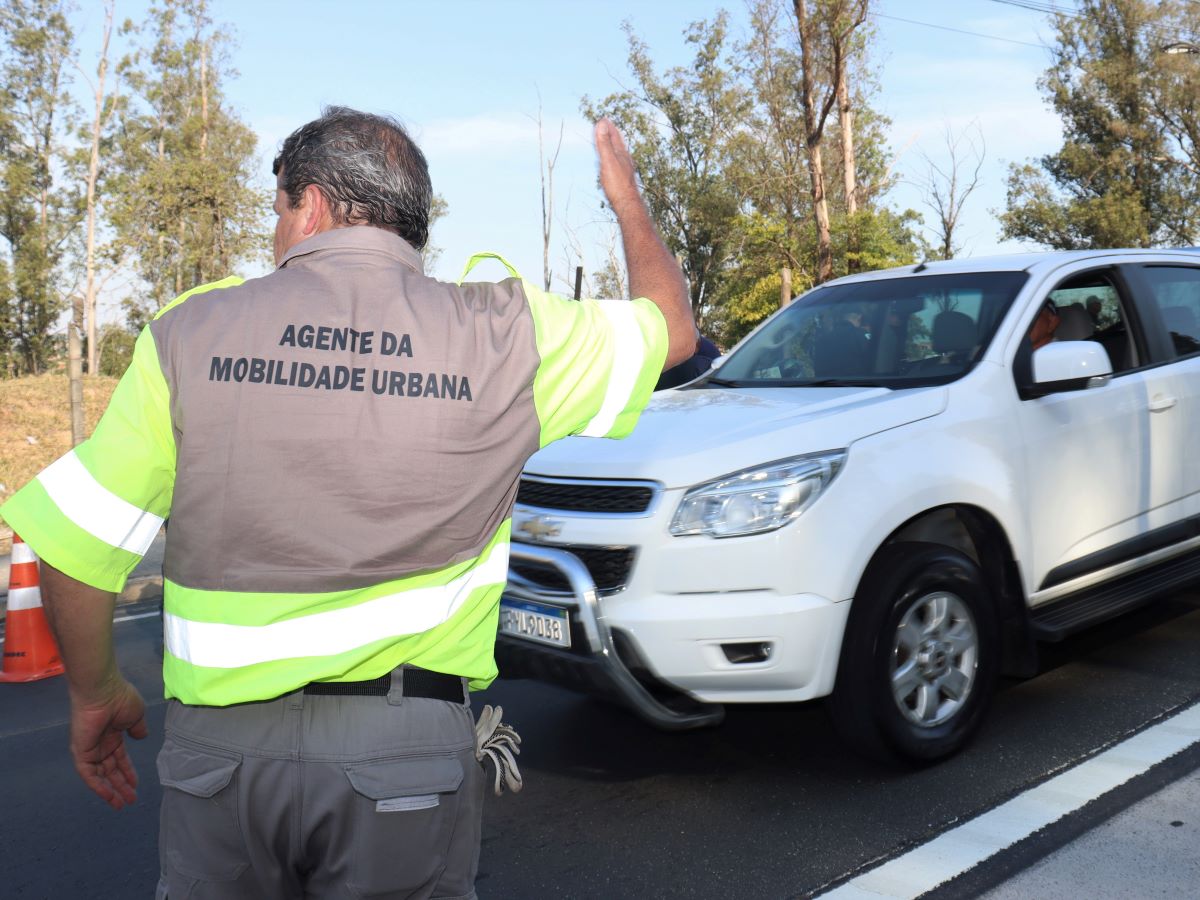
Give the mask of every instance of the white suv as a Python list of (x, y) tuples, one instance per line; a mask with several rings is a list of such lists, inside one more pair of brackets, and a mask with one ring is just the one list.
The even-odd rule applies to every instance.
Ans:
[(843, 278), (815, 289), (772, 317), (737, 346), (718, 369), (685, 387), (657, 395), (631, 437), (619, 442), (571, 439), (540, 451), (525, 468), (514, 518), (509, 587), (502, 602), (497, 657), (505, 677), (535, 677), (617, 697), (661, 728), (686, 728), (719, 722), (723, 703), (803, 701), (828, 696), (838, 730), (861, 751), (913, 760), (935, 760), (958, 750), (981, 723), (998, 673), (1031, 674), (1038, 640), (1056, 640), (1200, 577), (1200, 461), (1187, 450), (1200, 446), (1200, 256), (1182, 250), (1055, 253), (940, 262)]

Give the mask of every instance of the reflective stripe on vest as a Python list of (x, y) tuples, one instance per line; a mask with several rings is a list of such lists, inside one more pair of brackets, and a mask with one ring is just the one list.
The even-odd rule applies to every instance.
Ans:
[(605, 437), (613, 428), (617, 418), (629, 403), (642, 369), (645, 353), (642, 333), (637, 321), (632, 303), (624, 300), (595, 300), (614, 331), (614, 352), (605, 395), (599, 411), (580, 434), (589, 437)]
[(163, 518), (133, 505), (110, 491), (97, 481), (80, 460), (75, 451), (71, 451), (51, 464), (37, 476), (45, 491), (65, 516), (80, 528), (104, 543), (141, 555), (146, 553), (163, 523)]
[(165, 649), (179, 660), (201, 667), (229, 669), (292, 658), (332, 656), (390, 637), (397, 637), (425, 632), (449, 620), (473, 592), (481, 588), (502, 586), (507, 578), (509, 543), (494, 544), (489, 555), (463, 574), (444, 585), (413, 588), (381, 596), (350, 607), (303, 615), (264, 625), (250, 626), (188, 620), (169, 611), (164, 612)]

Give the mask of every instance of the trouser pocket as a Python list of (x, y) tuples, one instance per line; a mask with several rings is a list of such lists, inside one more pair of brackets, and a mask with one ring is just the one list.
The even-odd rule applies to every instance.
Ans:
[(404, 757), (349, 764), (344, 769), (352, 791), (348, 799), (351, 807), (349, 819), (353, 841), (350, 887), (359, 897), (384, 898), (420, 895), (437, 882), (447, 864), (447, 851), (460, 809), (458, 791), (464, 777), (462, 762), (456, 757)]
[[(158, 773), (163, 789), (162, 809), (160, 819), (160, 860), (171, 900), (191, 896), (229, 896), (228, 883), (237, 881), (249, 866), (238, 806), (238, 773), (242, 763), (241, 755), (184, 742), (168, 734), (157, 760)], [(205, 891), (197, 882), (220, 886)]]

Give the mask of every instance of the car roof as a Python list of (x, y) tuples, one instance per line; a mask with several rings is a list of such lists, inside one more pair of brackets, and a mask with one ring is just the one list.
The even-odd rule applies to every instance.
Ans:
[(897, 277), (980, 272), (1027, 271), (1054, 269), (1065, 264), (1090, 259), (1101, 261), (1114, 258), (1145, 257), (1149, 259), (1200, 262), (1200, 247), (1162, 249), (1111, 249), (1035, 252), (926, 261), (922, 263), (846, 276), (825, 284), (841, 284)]

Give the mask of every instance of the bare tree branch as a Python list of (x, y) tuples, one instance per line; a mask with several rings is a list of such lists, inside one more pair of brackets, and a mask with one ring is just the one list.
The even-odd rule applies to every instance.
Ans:
[(940, 258), (951, 259), (962, 249), (955, 236), (966, 201), (978, 185), (986, 153), (986, 148), (981, 128), (976, 120), (955, 135), (948, 124), (944, 132), (945, 153), (944, 162), (940, 164), (924, 151), (919, 154), (925, 165), (925, 174), (917, 183), (925, 204), (937, 217), (936, 233)]

